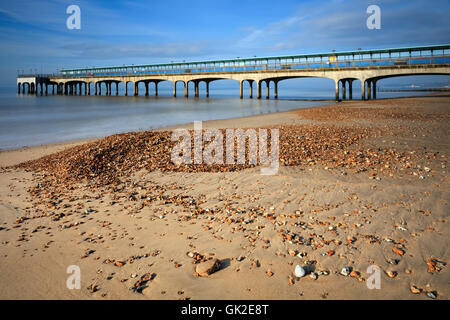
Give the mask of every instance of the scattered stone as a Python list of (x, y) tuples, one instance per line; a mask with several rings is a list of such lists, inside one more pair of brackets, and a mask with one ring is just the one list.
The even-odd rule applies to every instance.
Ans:
[(391, 278), (395, 278), (397, 276), (397, 272), (393, 271), (387, 271), (386, 274)]
[(421, 293), (422, 291), (423, 290), (419, 288), (414, 285), (411, 285), (410, 289), (412, 293), (417, 294)]
[(92, 293), (94, 293), (98, 291), (99, 290), (97, 285), (93, 284), (92, 284), (90, 285), (89, 285), (87, 289)]
[(341, 270), (340, 274), (344, 276), (349, 276), (352, 270), (351, 267), (345, 267)]
[(220, 268), (220, 261), (215, 258), (210, 260), (197, 264), (196, 268), (196, 272), (202, 277), (206, 277), (219, 270)]
[(298, 265), (297, 265), (294, 272), (296, 277), (300, 278), (305, 276), (306, 275), (306, 271), (305, 270), (302, 266)]
[(116, 261), (114, 264), (116, 266), (121, 267), (126, 264), (125, 263), (125, 262), (120, 261)]
[(403, 256), (405, 252), (403, 252), (405, 251), (399, 248), (395, 247), (392, 249), (393, 252), (401, 256)]
[(137, 281), (131, 289), (133, 291), (137, 293), (142, 293), (142, 290), (146, 288), (147, 287), (146, 285), (148, 281), (153, 280), (156, 275), (155, 274), (147, 273), (146, 273)]

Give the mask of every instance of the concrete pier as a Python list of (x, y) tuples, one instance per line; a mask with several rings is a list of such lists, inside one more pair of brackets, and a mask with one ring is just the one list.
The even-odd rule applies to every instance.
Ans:
[(184, 86), (184, 97), (189, 98), (189, 83), (194, 82), (194, 95), (197, 99), (200, 95), (200, 82), (206, 82), (205, 96), (210, 97), (210, 82), (228, 79), (239, 81), (239, 97), (243, 100), (246, 89), (245, 83), (249, 83), (249, 97), (254, 99), (253, 84), (256, 83), (256, 98), (261, 99), (263, 82), (266, 87), (266, 99), (270, 99), (270, 86), (273, 82), (273, 98), (279, 98), (278, 83), (283, 80), (298, 78), (326, 78), (335, 82), (335, 101), (353, 99), (353, 81), (359, 80), (361, 84), (361, 100), (377, 99), (377, 81), (387, 78), (411, 75), (450, 75), (450, 44), (418, 47), (365, 50), (345, 52), (258, 58), (253, 58), (162, 64), (152, 65), (64, 70), (59, 75), (18, 75), (17, 80), (17, 94), (25, 94), (48, 95), (48, 86), (52, 85), (52, 94), (56, 94), (73, 95), (82, 95), (82, 88), (84, 84), (84, 95), (91, 95), (90, 87), (93, 83), (95, 95), (102, 95), (102, 84), (105, 84), (105, 95), (112, 96), (112, 83), (115, 84), (116, 97), (119, 95), (119, 84), (124, 83), (124, 95), (128, 96), (128, 83), (132, 85), (134, 97), (139, 95), (139, 83), (143, 82), (145, 86), (145, 96), (150, 96), (152, 82), (155, 87), (154, 95), (158, 97), (158, 84), (163, 81), (170, 81), (173, 86), (173, 97), (177, 96), (176, 84), (181, 81)]

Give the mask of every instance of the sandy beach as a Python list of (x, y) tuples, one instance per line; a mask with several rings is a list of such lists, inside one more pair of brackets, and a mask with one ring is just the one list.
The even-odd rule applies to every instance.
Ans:
[[(429, 96), (366, 101), (345, 101), (335, 105), (242, 118), (203, 122), (203, 128), (278, 128), (280, 133), (280, 169), (276, 175), (261, 175), (259, 166), (177, 166), (170, 162), (170, 128), (147, 132), (128, 133), (105, 138), (54, 144), (0, 152), (0, 299), (337, 299), (450, 299), (449, 253), (450, 233), (448, 219), (449, 209), (450, 97), (444, 93)], [(68, 276), (67, 267), (77, 265), (81, 271), (81, 289), (67, 289)], [(370, 265), (380, 269), (380, 288), (368, 289)], [(217, 271), (205, 276), (198, 270), (216, 260)], [(298, 264), (307, 274), (298, 278), (294, 272)], [(192, 129), (191, 123), (176, 127)]]

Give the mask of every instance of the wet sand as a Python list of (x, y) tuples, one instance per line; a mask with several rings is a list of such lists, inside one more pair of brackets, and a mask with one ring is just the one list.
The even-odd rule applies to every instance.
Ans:
[[(279, 128), (281, 168), (275, 176), (262, 176), (259, 168), (193, 167), (178, 168), (162, 161), (168, 149), (164, 139), (165, 129), (154, 133), (132, 133), (95, 140), (55, 144), (0, 152), (0, 299), (434, 299), (448, 299), (450, 278), (447, 264), (449, 260), (449, 173), (448, 169), (450, 97), (442, 94), (428, 97), (402, 98), (362, 102), (352, 101), (324, 107), (242, 118), (203, 122), (203, 128)], [(66, 288), (67, 268), (75, 264), (81, 269), (81, 290)], [(199, 276), (195, 267), (216, 258), (220, 260), (220, 269), (208, 276)], [(366, 271), (373, 264), (381, 269), (381, 289), (367, 289), (371, 275)], [(308, 273), (300, 279), (293, 274), (296, 265), (303, 266)], [(351, 272), (348, 276), (340, 273), (346, 266)], [(157, 141), (152, 148), (145, 149), (149, 141)], [(144, 150), (132, 147), (143, 141)], [(192, 123), (179, 127), (192, 128)], [(118, 176), (120, 181), (108, 182)]]

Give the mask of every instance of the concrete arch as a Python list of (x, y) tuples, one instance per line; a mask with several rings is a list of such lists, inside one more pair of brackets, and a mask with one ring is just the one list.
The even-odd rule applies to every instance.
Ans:
[(213, 82), (221, 80), (231, 80), (241, 82), (241, 80), (230, 77), (206, 77), (202, 76), (204, 77), (195, 77), (195, 78), (188, 81), (189, 84), (190, 82), (194, 83), (195, 97), (199, 97), (199, 84), (203, 82), (205, 83), (205, 96), (208, 97), (210, 96), (210, 83)]
[(134, 81), (129, 80), (126, 80), (122, 81), (124, 84), (124, 90), (125, 96), (128, 96), (128, 86), (131, 81), (131, 86), (133, 89), (133, 96), (134, 94), (134, 90), (135, 86), (134, 85)]
[[(450, 71), (449, 73), (443, 72), (428, 72), (418, 73), (404, 72), (406, 73), (386, 74), (378, 75), (373, 77), (364, 79), (364, 84), (362, 84), (362, 88), (367, 86), (367, 99), (376, 99), (377, 89), (377, 82), (380, 80), (391, 78), (399, 77), (414, 76), (422, 76), (439, 75), (443, 75), (450, 76)], [(363, 101), (365, 98), (365, 93), (363, 93)]]
[(318, 78), (329, 79), (335, 82), (336, 94), (336, 100), (339, 100), (339, 80), (334, 77), (314, 74), (314, 75), (301, 74), (301, 75), (280, 76), (276, 76), (262, 77), (256, 80), (255, 81), (257, 85), (257, 98), (261, 100), (262, 92), (262, 84), (265, 83), (266, 85), (266, 99), (270, 99), (270, 83), (273, 82), (274, 86), (274, 98), (278, 100), (278, 84), (280, 81), (292, 79), (311, 78)]
[(178, 83), (182, 83), (183, 85), (184, 93), (186, 98), (188, 95), (188, 89), (187, 82), (181, 79), (175, 79), (172, 81), (173, 85), (173, 96), (176, 97), (177, 95), (177, 87)]
[(145, 96), (149, 96), (150, 92), (150, 88), (151, 88), (150, 84), (153, 83), (154, 85), (154, 90), (155, 96), (158, 96), (158, 83), (167, 81), (171, 82), (170, 80), (166, 79), (161, 79), (150, 78), (146, 79), (141, 79), (135, 82), (138, 84), (139, 87), (139, 84), (144, 83), (145, 92)]

